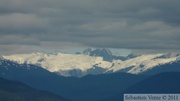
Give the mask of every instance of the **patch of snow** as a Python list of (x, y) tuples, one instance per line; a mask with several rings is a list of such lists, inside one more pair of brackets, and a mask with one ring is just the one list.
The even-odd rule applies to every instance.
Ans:
[(129, 69), (125, 72), (136, 74), (146, 71), (155, 67), (156, 66), (164, 64), (169, 63), (180, 60), (180, 56), (179, 55), (169, 54), (159, 54), (143, 55), (134, 57), (124, 61), (120, 60), (112, 60), (112, 62), (103, 60), (103, 57), (97, 56), (91, 56), (83, 54), (68, 54), (60, 53), (52, 54), (48, 54), (40, 52), (35, 52), (37, 53), (27, 54), (18, 54), (7, 56), (3, 56), (2, 58), (17, 62), (20, 64), (27, 64), (27, 69), (31, 67), (28, 64), (32, 64), (40, 66), (52, 72), (56, 72), (60, 73), (65, 76), (69, 75), (68, 72), (69, 71), (75, 70), (79, 71), (79, 70), (85, 73), (89, 70), (94, 68), (95, 70), (95, 67), (99, 67), (106, 70), (105, 72), (103, 70), (103, 73), (113, 72), (118, 72), (124, 69), (126, 69), (130, 67), (133, 67)]
[[(86, 70), (91, 68), (92, 66), (97, 64), (98, 66), (106, 69), (111, 67), (112, 63), (105, 61), (104, 62), (102, 57), (94, 57), (86, 55), (80, 54), (65, 54), (61, 53), (55, 54), (47, 54), (49, 55), (42, 53), (34, 53), (32, 54), (20, 54), (8, 56), (3, 56), (3, 57), (12, 61), (16, 61), (21, 64), (25, 63), (30, 64), (37, 64), (48, 70), (52, 72), (55, 72), (60, 70), (64, 70), (79, 69), (83, 71), (87, 71)], [(39, 61), (40, 60), (42, 61)]]
[(145, 71), (159, 65), (167, 63), (174, 61), (176, 61), (176, 58), (178, 57), (164, 58), (159, 58), (155, 59), (155, 58), (163, 55), (164, 54), (156, 54), (152, 55), (144, 55), (134, 58), (124, 61), (120, 63), (118, 64), (120, 65), (114, 64), (116, 65), (111, 68), (107, 70), (107, 72), (110, 71), (117, 72), (128, 67), (134, 67), (128, 71), (128, 73), (137, 74), (143, 71)]

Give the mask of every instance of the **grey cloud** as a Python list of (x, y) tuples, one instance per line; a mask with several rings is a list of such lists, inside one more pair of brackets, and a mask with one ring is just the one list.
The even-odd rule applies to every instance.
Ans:
[[(121, 48), (137, 50), (139, 49), (146, 50), (155, 50), (168, 49), (179, 50), (180, 48), (179, 44), (180, 30), (180, 0), (174, 0), (173, 1), (167, 0), (111, 0), (4, 0), (0, 2), (0, 45), (9, 45), (14, 43), (17, 45), (32, 45), (44, 48), (48, 47), (51, 48), (61, 47), (82, 46), (114, 48)], [(13, 36), (15, 40), (11, 37), (10, 39), (9, 36)], [(29, 36), (29, 38), (23, 37), (25, 36)]]
[(8, 33), (9, 29), (11, 31), (15, 31), (15, 32), (17, 31), (21, 33), (22, 33), (22, 31), (30, 32), (34, 30), (38, 30), (42, 29), (45, 30), (44, 27), (45, 29), (48, 24), (48, 20), (43, 18), (39, 18), (35, 15), (33, 14), (29, 14), (15, 13), (11, 13), (13, 14), (9, 14), (1, 15), (0, 18), (0, 29), (5, 31), (6, 29)]
[(20, 35), (22, 36), (16, 35), (1, 35), (0, 40), (0, 45), (40, 45), (40, 42), (35, 38), (30, 36), (26, 36)]
[(21, 45), (0, 45), (0, 55), (6, 55), (17, 54), (22, 53), (20, 54), (25, 53), (29, 53), (33, 52), (38, 51), (38, 47), (37, 46), (29, 45), (31, 46), (23, 45), (19, 46)]

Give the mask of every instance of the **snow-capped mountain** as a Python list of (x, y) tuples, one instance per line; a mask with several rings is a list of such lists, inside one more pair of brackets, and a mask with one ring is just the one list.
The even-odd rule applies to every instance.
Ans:
[(107, 61), (112, 62), (114, 60), (122, 60), (122, 61), (132, 58), (136, 57), (136, 55), (130, 54), (127, 56), (116, 55), (112, 53), (109, 49), (105, 48), (88, 48), (84, 50), (82, 54), (83, 54), (91, 56), (98, 56), (102, 57), (104, 61)]
[(113, 60), (113, 56), (111, 51), (109, 49), (101, 48), (97, 49), (89, 48), (85, 50), (84, 49), (83, 54), (91, 56), (98, 56), (103, 57), (103, 60), (108, 61), (112, 62), (111, 61)]
[(97, 57), (80, 54), (65, 54), (61, 53), (53, 54), (46, 54), (42, 52), (35, 52), (37, 53), (27, 54), (19, 54), (8, 56), (3, 56), (3, 57), (12, 61), (15, 61), (21, 64), (25, 63), (30, 64), (34, 64), (42, 67), (52, 72), (56, 72), (62, 75), (67, 76), (83, 76), (87, 74), (94, 74), (94, 72), (96, 72), (95, 74), (100, 74), (112, 66), (112, 63), (107, 61), (104, 61), (102, 57)]
[(8, 79), (14, 78), (15, 79), (23, 79), (24, 77), (39, 76), (44, 76), (55, 75), (55, 74), (50, 72), (45, 69), (43, 69), (43, 68), (32, 64), (28, 64), (24, 63), (20, 64), (19, 63), (4, 59), (5, 58), (0, 58), (0, 77), (4, 77)]
[(123, 72), (129, 73), (136, 74), (142, 73), (152, 69), (153, 68), (166, 64), (172, 63), (177, 61), (180, 60), (180, 55), (176, 54), (155, 54), (147, 55), (135, 56), (125, 60), (110, 58), (112, 59), (111, 61), (104, 59), (104, 56), (109, 56), (109, 55), (113, 56), (109, 50), (103, 49), (89, 49), (85, 51), (84, 50), (84, 54), (67, 54), (61, 53), (51, 54), (47, 54), (42, 52), (38, 52), (30, 54), (18, 54), (7, 56), (3, 56), (3, 58), (13, 61), (15, 61), (19, 63), (20, 64), (26, 63), (27, 64), (32, 64), (40, 66), (49, 71), (58, 73), (59, 74), (65, 76), (75, 76), (79, 77), (90, 74), (102, 74), (106, 73)]
[(114, 65), (114, 66), (106, 71), (107, 72), (125, 72), (134, 74), (138, 74), (149, 70), (157, 66), (159, 66), (165, 64), (172, 63), (178, 61), (180, 56), (178, 55), (170, 56), (170, 54), (155, 54), (151, 55), (143, 55), (130, 59)]

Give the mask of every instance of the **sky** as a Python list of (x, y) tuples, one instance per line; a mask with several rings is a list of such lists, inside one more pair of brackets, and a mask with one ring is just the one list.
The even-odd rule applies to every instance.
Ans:
[(133, 53), (138, 54), (151, 53), (174, 52), (180, 52), (180, 5), (180, 0), (0, 0), (0, 54), (28, 53), (33, 52), (39, 50), (66, 50), (89, 47), (106, 48), (122, 49), (129, 50)]

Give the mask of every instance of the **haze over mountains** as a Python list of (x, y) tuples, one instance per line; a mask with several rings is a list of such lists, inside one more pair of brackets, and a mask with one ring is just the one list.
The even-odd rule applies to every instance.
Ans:
[(24, 63), (28, 64), (32, 64), (43, 67), (45, 69), (51, 72), (54, 72), (59, 74), (63, 76), (72, 76), (81, 77), (90, 74), (104, 74), (109, 73), (122, 72), (134, 74), (141, 74), (145, 72), (147, 72), (158, 66), (175, 63), (179, 61), (180, 61), (180, 55), (178, 54), (173, 53), (155, 54), (144, 55), (136, 56), (131, 54), (127, 56), (119, 56), (113, 55), (111, 51), (110, 50), (101, 48), (102, 49), (95, 49), (89, 48), (85, 50), (84, 51), (84, 52), (80, 54), (67, 54), (63, 53), (49, 54), (42, 52), (38, 52), (30, 54), (18, 54), (6, 56), (3, 56), (4, 59), (7, 59), (11, 61), (14, 61), (20, 64), (24, 64)]

